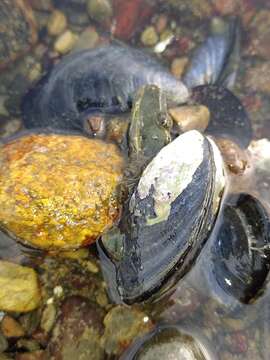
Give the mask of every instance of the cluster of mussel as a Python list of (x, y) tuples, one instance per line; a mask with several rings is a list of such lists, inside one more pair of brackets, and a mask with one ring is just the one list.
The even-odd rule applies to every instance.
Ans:
[[(103, 138), (112, 114), (120, 114), (131, 111), (130, 122), (126, 136), (129, 153), (129, 162), (121, 192), (125, 194), (122, 216), (118, 223), (98, 240), (97, 245), (103, 271), (112, 300), (129, 304), (159, 297), (168, 292), (192, 267), (201, 252), (206, 259), (205, 269), (209, 277), (224, 293), (243, 303), (248, 303), (256, 298), (265, 286), (270, 264), (267, 252), (269, 244), (269, 223), (268, 216), (262, 204), (250, 194), (228, 194), (227, 187), (229, 177), (221, 154), (215, 142), (215, 137), (230, 138), (242, 149), (246, 149), (252, 138), (250, 119), (240, 101), (231, 91), (235, 81), (240, 55), (240, 24), (236, 18), (223, 23), (220, 19), (213, 21), (211, 34), (195, 52), (182, 82), (174, 78), (158, 61), (142, 51), (125, 46), (108, 46), (69, 55), (57, 64), (24, 98), (22, 108), (24, 124), (28, 128), (47, 128), (81, 132)], [(166, 107), (185, 103), (206, 105), (212, 115), (204, 135), (195, 129), (181, 134), (175, 132)], [(207, 241), (214, 232), (211, 242)]]

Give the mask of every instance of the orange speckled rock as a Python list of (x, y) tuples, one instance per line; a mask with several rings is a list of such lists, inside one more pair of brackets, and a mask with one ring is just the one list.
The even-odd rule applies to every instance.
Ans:
[(101, 141), (78, 136), (47, 134), (30, 134), (16, 139), (0, 147), (0, 223), (2, 227), (19, 239), (35, 247), (46, 249), (71, 249), (86, 245), (92, 242), (106, 229), (112, 225), (119, 213), (119, 204), (117, 203), (116, 188), (121, 179), (124, 162), (116, 146)]

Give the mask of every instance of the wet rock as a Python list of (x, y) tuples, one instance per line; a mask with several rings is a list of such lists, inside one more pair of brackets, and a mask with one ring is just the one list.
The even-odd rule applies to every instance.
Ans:
[(84, 298), (74, 296), (67, 299), (63, 304), (61, 308), (61, 314), (54, 328), (51, 340), (48, 347), (51, 360), (72, 360), (76, 359), (85, 360), (100, 360), (104, 359), (104, 353), (100, 343), (101, 335), (103, 331), (102, 318), (103, 320), (103, 314), (97, 307), (93, 305)]
[(25, 332), (21, 325), (15, 319), (8, 315), (6, 315), (1, 322), (1, 330), (3, 334), (6, 338), (16, 338), (23, 337), (25, 334)]
[(7, 350), (8, 346), (8, 342), (7, 340), (1, 332), (0, 333), (0, 353), (1, 353)]
[(67, 30), (57, 38), (55, 43), (54, 44), (54, 50), (63, 55), (69, 53), (67, 52), (71, 51), (75, 44), (78, 38), (76, 34), (69, 30)]
[(66, 29), (67, 25), (67, 21), (66, 17), (64, 13), (58, 10), (54, 10), (51, 15), (49, 19), (47, 27), (49, 35), (54, 36), (60, 35)]
[(208, 0), (168, 0), (167, 3), (174, 8), (180, 12), (186, 11), (190, 11), (193, 15), (199, 18), (206, 18), (210, 17), (213, 11), (212, 5), (210, 1)]
[(43, 312), (40, 325), (41, 329), (47, 333), (49, 333), (53, 326), (56, 319), (56, 306), (55, 308), (54, 304), (48, 304), (45, 308)]
[(76, 260), (83, 259), (87, 259), (89, 255), (89, 250), (86, 248), (79, 248), (81, 249), (77, 249), (69, 251), (62, 251), (61, 253), (57, 253), (57, 257), (61, 257), (71, 259), (78, 259)]
[[(269, 62), (258, 63), (254, 66), (249, 68), (246, 72), (245, 77), (245, 86), (248, 90), (264, 92), (265, 93), (270, 94), (270, 62), (268, 61)], [(269, 54), (270, 56), (270, 51)]]
[(37, 276), (33, 269), (8, 262), (4, 261), (0, 261), (0, 310), (18, 312), (27, 312), (32, 310), (38, 307), (41, 299), (40, 294)]
[(33, 9), (43, 11), (51, 11), (53, 7), (52, 2), (52, 0), (28, 0), (29, 2), (29, 3)]
[(73, 51), (80, 51), (82, 50), (95, 48), (97, 46), (99, 39), (99, 35), (94, 27), (88, 27), (80, 34), (72, 50)]
[(39, 63), (35, 63), (34, 66), (33, 66), (28, 74), (28, 79), (29, 79), (31, 83), (35, 82), (39, 80), (42, 74), (42, 65)]
[(188, 59), (187, 57), (183, 57), (181, 58), (174, 58), (171, 65), (171, 72), (175, 77), (180, 79), (188, 63)]
[(0, 98), (0, 123), (2, 123), (2, 118), (8, 117), (9, 115), (9, 114), (5, 106), (6, 95), (1, 95)]
[(94, 241), (102, 232), (113, 224), (119, 213), (119, 204), (117, 200), (116, 187), (121, 179), (123, 164), (123, 160), (116, 146), (112, 144), (107, 144), (101, 141), (78, 136), (57, 135), (49, 134), (30, 134), (21, 137), (2, 146), (0, 150), (0, 161), (1, 165), (0, 178), (0, 202), (1, 206), (0, 215), (0, 224), (17, 238), (35, 247), (46, 249), (69, 249), (84, 246)]
[(156, 32), (154, 27), (153, 26), (149, 26), (142, 32), (141, 37), (141, 42), (146, 46), (154, 46), (158, 41), (158, 36)]
[(89, 17), (87, 12), (86, 10), (83, 12), (78, 12), (80, 13), (68, 11), (67, 15), (69, 23), (73, 26), (78, 28), (78, 30), (80, 30), (84, 27), (88, 26), (89, 24)]
[(56, 6), (62, 9), (65, 9), (69, 7), (73, 12), (78, 12), (83, 11), (85, 10), (86, 0), (53, 0), (53, 1), (55, 5)]
[(27, 52), (32, 45), (37, 41), (37, 33), (33, 13), (27, 2), (23, 0), (16, 0), (12, 1), (8, 0), (1, 0), (0, 5), (0, 21), (1, 25), (0, 32), (0, 69), (4, 68), (21, 55)]
[(50, 359), (46, 351), (42, 350), (38, 350), (38, 351), (29, 352), (25, 353), (17, 354), (15, 360), (48, 360)]
[(239, 0), (212, 0), (212, 2), (214, 6), (216, 11), (220, 14), (224, 16), (229, 15), (235, 14), (239, 9)]
[(26, 335), (29, 336), (33, 334), (37, 329), (40, 323), (40, 312), (38, 308), (36, 311), (32, 311), (28, 313), (21, 315), (18, 320), (25, 331)]
[(249, 54), (253, 55), (257, 55), (269, 61), (270, 55), (270, 44), (269, 40), (270, 34), (270, 10), (264, 10), (264, 9), (257, 12), (256, 16), (254, 16), (253, 20), (250, 26), (250, 41)]
[(21, 115), (20, 108), (21, 100), (23, 95), (27, 90), (29, 88), (30, 82), (27, 77), (27, 75), (20, 72), (15, 75), (12, 80), (8, 88), (9, 92), (8, 91), (8, 96), (5, 101), (4, 104), (9, 113), (9, 115), (14, 117), (18, 117)]
[(270, 141), (266, 138), (264, 139), (256, 140), (252, 141), (248, 149), (250, 151), (252, 158), (252, 162), (254, 166), (257, 189), (260, 195), (261, 199), (264, 203), (270, 215), (270, 205), (269, 207), (270, 201)]
[(157, 33), (160, 34), (166, 29), (168, 22), (168, 18), (166, 14), (163, 14), (159, 15), (155, 23), (155, 28)]
[(120, 146), (125, 141), (129, 123), (128, 119), (124, 117), (115, 117), (111, 119), (110, 120), (108, 124), (106, 134), (106, 138), (108, 141), (112, 141), (118, 143)]
[(101, 23), (108, 20), (112, 17), (113, 12), (112, 5), (110, 1), (111, 0), (88, 0), (87, 5), (88, 13), (91, 18), (96, 21)]
[(137, 340), (133, 346), (125, 352), (121, 358), (121, 360), (133, 360), (138, 359), (143, 360), (158, 359), (201, 360), (217, 359), (218, 357), (211, 348), (206, 339), (199, 335), (193, 334), (175, 326), (160, 326), (146, 336)]
[(40, 346), (38, 342), (35, 340), (23, 338), (20, 338), (16, 343), (16, 347), (19, 349), (23, 349), (24, 351), (26, 350), (30, 352), (34, 352), (40, 350)]
[(160, 315), (160, 319), (171, 324), (177, 323), (181, 320), (187, 318), (192, 317), (195, 312), (199, 309), (203, 302), (202, 298), (198, 292), (190, 286), (183, 284), (179, 282), (176, 291), (172, 295), (165, 305)]
[(246, 332), (244, 331), (236, 331), (238, 332), (233, 332), (224, 337), (224, 341), (225, 345), (229, 350), (232, 354), (243, 354), (247, 353), (249, 340)]
[(253, 160), (256, 165), (256, 169), (261, 170), (259, 171), (265, 172), (269, 171), (270, 173), (270, 140), (265, 138), (266, 139), (254, 140), (252, 141), (248, 149), (251, 153), (253, 157)]
[(143, 24), (152, 16), (154, 6), (154, 2), (142, 0), (113, 0), (113, 5), (115, 17), (114, 19), (115, 23), (115, 27), (113, 31), (114, 36), (122, 40), (126, 40), (130, 39), (135, 32), (140, 29)]
[(202, 105), (188, 105), (170, 109), (169, 113), (173, 119), (179, 133), (184, 132), (191, 130), (198, 130), (204, 132), (207, 127), (209, 123), (210, 115), (208, 108)]
[(141, 336), (147, 332), (152, 329), (153, 325), (149, 318), (146, 314), (141, 311), (134, 308), (130, 308), (123, 306), (116, 306), (106, 315), (104, 319), (105, 331), (102, 340), (106, 353), (110, 355), (118, 355), (124, 351), (133, 341), (136, 337)]
[(2, 137), (6, 137), (10, 136), (14, 134), (22, 128), (22, 124), (20, 119), (13, 119), (0, 117), (0, 136)]
[(4, 354), (0, 354), (0, 360), (13, 360), (13, 358), (8, 356), (9, 355), (7, 355), (3, 353)]
[(216, 143), (218, 146), (220, 150), (224, 160), (230, 172), (237, 175), (243, 174), (247, 167), (249, 163), (249, 161), (247, 153), (236, 144), (230, 140), (228, 139), (216, 139)]
[(42, 265), (41, 270), (43, 274), (41, 276), (44, 303), (49, 304), (54, 304), (57, 310), (58, 308), (58, 304), (68, 295), (69, 296), (73, 295), (82, 297), (92, 302), (97, 302), (97, 297), (101, 296), (105, 291), (102, 281), (101, 273), (96, 274), (92, 272), (86, 267), (84, 262), (69, 259), (55, 258), (46, 259)]

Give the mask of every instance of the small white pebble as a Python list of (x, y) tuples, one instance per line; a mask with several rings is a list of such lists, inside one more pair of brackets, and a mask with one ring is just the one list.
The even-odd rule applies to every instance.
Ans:
[(149, 321), (149, 317), (147, 316), (146, 315), (143, 319), (143, 322), (146, 323)]
[(53, 304), (54, 302), (54, 298), (52, 297), (48, 299), (46, 303), (47, 303), (47, 305)]
[(65, 54), (67, 53), (72, 49), (76, 42), (78, 38), (78, 36), (70, 31), (71, 30), (67, 30), (57, 38), (56, 42), (54, 44), (54, 50), (61, 54)]
[(63, 288), (60, 286), (56, 286), (53, 291), (55, 296), (59, 298), (63, 295)]

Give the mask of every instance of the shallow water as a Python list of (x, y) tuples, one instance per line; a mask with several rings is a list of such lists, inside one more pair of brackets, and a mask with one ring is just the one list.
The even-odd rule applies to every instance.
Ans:
[[(105, 43), (124, 42), (154, 54), (175, 72), (182, 71), (171, 67), (176, 58), (188, 61), (194, 49), (207, 37), (209, 30), (209, 20), (216, 15), (226, 17), (237, 14), (241, 19), (243, 29), (240, 67), (235, 86), (234, 92), (242, 101), (251, 118), (254, 132), (254, 139), (270, 138), (269, 112), (270, 108), (270, 86), (264, 85), (264, 80), (269, 83), (270, 63), (270, 49), (263, 40), (257, 45), (256, 36), (260, 39), (262, 33), (266, 31), (263, 26), (270, 28), (270, 3), (244, 0), (240, 1), (213, 1), (214, 5), (209, 1), (149, 1), (145, 0), (113, 1), (114, 8), (112, 17), (100, 20), (90, 18), (85, 10), (84, 1), (54, 0), (55, 7), (61, 9), (67, 18), (66, 28), (72, 31), (75, 40), (69, 44), (71, 50), (94, 47)], [(219, 297), (217, 285), (208, 278), (204, 270), (207, 264), (206, 251), (202, 251), (191, 271), (178, 284), (176, 290), (170, 298), (151, 304), (141, 305), (141, 308), (154, 323), (162, 323), (177, 324), (203, 338), (207, 338), (207, 343), (214, 355), (214, 359), (229, 360), (270, 359), (269, 337), (270, 333), (269, 291), (267, 287), (262, 296), (251, 304), (243, 305), (228, 296)], [(0, 133), (2, 138), (12, 135), (22, 128), (21, 120), (20, 105), (23, 94), (63, 56), (60, 52), (69, 53), (68, 44), (55, 45), (60, 36), (65, 30), (56, 35), (49, 35), (48, 30), (48, 20), (54, 11), (49, 0), (38, 1), (32, 0), (38, 31), (38, 42), (0, 73)], [(42, 252), (25, 248), (7, 235), (3, 233), (0, 238), (0, 258), (34, 266), (41, 276), (46, 300), (50, 299), (56, 286), (62, 286), (67, 295), (80, 295), (76, 270), (81, 274), (77, 267), (86, 265), (82, 261), (70, 267), (74, 272), (74, 289), (70, 286), (68, 277), (62, 276), (62, 268), (68, 267), (68, 260), (60, 260)], [(251, 169), (247, 174), (232, 176), (230, 190), (250, 192), (260, 199), (267, 209), (270, 210), (270, 176), (266, 169), (261, 169), (255, 176)], [(102, 279), (100, 270), (97, 274), (91, 271), (86, 276), (96, 289), (89, 289), (88, 295), (94, 294), (95, 300), (105, 296), (104, 289), (100, 290)], [(89, 251), (88, 259), (97, 267), (96, 252), (93, 245)], [(106, 313), (111, 307), (105, 299), (105, 304), (97, 305)], [(84, 277), (82, 281), (83, 295), (88, 291)], [(14, 343), (9, 349), (9, 355), (13, 358), (17, 350), (13, 350)], [(215, 236), (214, 230), (206, 246), (210, 246)], [(59, 271), (59, 278), (49, 277), (55, 270)], [(111, 355), (103, 358), (118, 358), (121, 351)], [(264, 71), (253, 74), (260, 65)], [(148, 38), (144, 31), (150, 26), (154, 26), (148, 32)], [(263, 20), (259, 19), (263, 10), (265, 12)], [(46, 340), (40, 349), (46, 349)], [(171, 38), (167, 44), (161, 41)]]

